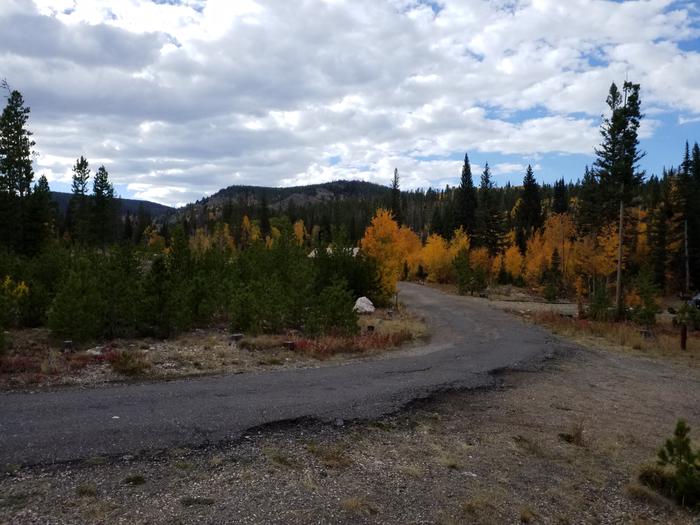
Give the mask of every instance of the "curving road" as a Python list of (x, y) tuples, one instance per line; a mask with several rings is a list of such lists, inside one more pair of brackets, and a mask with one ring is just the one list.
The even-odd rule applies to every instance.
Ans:
[(33, 394), (25, 393), (0, 394), (0, 464), (32, 464), (73, 460), (102, 455), (132, 454), (140, 451), (179, 446), (196, 446), (237, 439), (248, 429), (263, 424), (302, 418), (315, 418), (323, 420), (370, 418), (394, 411), (413, 400), (447, 388), (471, 388), (491, 384), (494, 370), (542, 360), (560, 342), (543, 330), (523, 323), (508, 314), (490, 307), (486, 301), (444, 294), (427, 287), (402, 283), (400, 299), (413, 311), (426, 317), (433, 333), (431, 344), (391, 354), (387, 357), (313, 369), (270, 371), (240, 375), (218, 376), (157, 383), (121, 384), (95, 389), (74, 388)]

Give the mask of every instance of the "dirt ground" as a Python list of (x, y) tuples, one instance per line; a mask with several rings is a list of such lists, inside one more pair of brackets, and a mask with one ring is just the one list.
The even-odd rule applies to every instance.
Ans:
[(486, 390), (443, 393), (378, 421), (326, 424), (304, 421), (251, 431), (241, 441), (199, 450), (178, 449), (118, 458), (93, 458), (84, 462), (17, 469), (9, 465), (0, 481), (0, 523), (25, 524), (102, 523), (193, 523), (395, 523), (400, 524), (451, 523), (583, 523), (696, 524), (700, 519), (635, 483), (639, 467), (654, 460), (656, 451), (681, 417), (688, 421), (696, 439), (700, 433), (700, 370), (612, 350), (578, 350), (558, 355), (538, 369), (508, 372), (497, 377), (501, 386)]

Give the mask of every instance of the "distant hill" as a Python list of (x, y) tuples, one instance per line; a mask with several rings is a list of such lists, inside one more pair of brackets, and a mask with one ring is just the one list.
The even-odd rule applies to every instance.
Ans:
[(271, 209), (284, 209), (291, 204), (301, 207), (320, 203), (351, 199), (362, 200), (371, 200), (386, 197), (390, 191), (388, 187), (365, 181), (354, 181), (340, 180), (326, 183), (289, 187), (271, 187), (234, 185), (220, 190), (214, 194), (186, 207), (200, 207), (215, 208), (229, 202), (245, 204), (250, 206), (260, 202), (264, 194)]
[[(121, 210), (122, 214), (136, 214), (141, 208), (148, 213), (154, 218), (167, 215), (175, 212), (175, 208), (156, 203), (150, 201), (120, 198), (118, 200), (121, 205)], [(51, 192), (52, 199), (57, 205), (60, 214), (65, 214), (73, 194), (64, 192)]]

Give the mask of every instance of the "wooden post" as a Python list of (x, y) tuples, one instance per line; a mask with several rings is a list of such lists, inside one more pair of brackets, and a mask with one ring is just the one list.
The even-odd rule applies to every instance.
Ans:
[(685, 351), (687, 348), (687, 324), (683, 323), (681, 326), (680, 342), (681, 350)]

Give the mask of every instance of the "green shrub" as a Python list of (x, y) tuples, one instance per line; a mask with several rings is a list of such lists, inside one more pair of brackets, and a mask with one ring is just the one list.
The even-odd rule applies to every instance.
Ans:
[(479, 267), (472, 267), (469, 258), (469, 252), (466, 250), (461, 250), (455, 258), (453, 263), (457, 276), (458, 293), (462, 295), (478, 293), (484, 290), (487, 286), (487, 275), (483, 268)]
[(306, 333), (310, 335), (324, 335), (329, 334), (347, 336), (359, 333), (358, 316), (354, 309), (354, 297), (344, 281), (337, 281), (324, 289), (312, 302), (306, 313), (304, 327)]
[(640, 481), (645, 484), (674, 499), (683, 505), (693, 508), (700, 506), (700, 452), (692, 449), (690, 437), (690, 429), (684, 420), (678, 420), (673, 437), (667, 440), (663, 447), (659, 450), (657, 465), (662, 468), (645, 468), (640, 475)]

